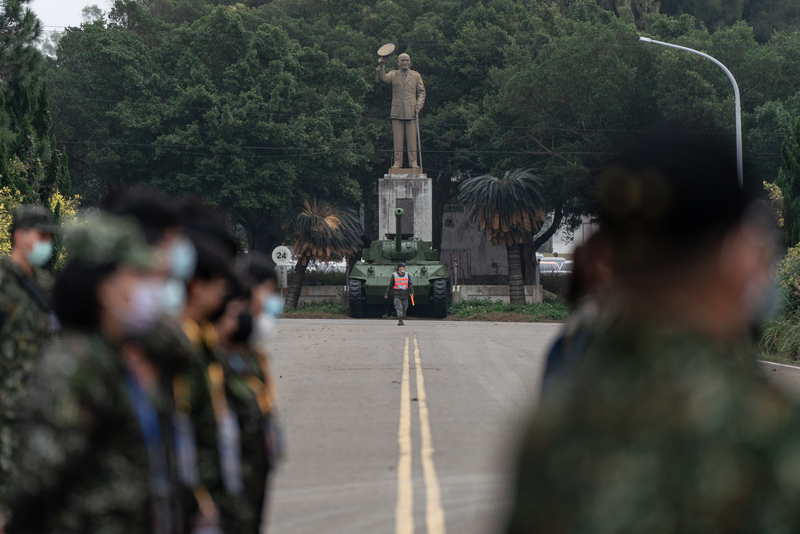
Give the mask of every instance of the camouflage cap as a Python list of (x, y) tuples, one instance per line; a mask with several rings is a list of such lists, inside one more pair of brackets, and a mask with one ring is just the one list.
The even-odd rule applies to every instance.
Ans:
[(53, 213), (48, 209), (44, 207), (35, 205), (21, 205), (14, 210), (12, 224), (12, 229), (29, 229), (33, 228), (42, 232), (55, 233), (61, 229), (53, 222)]
[(156, 266), (156, 256), (154, 251), (144, 240), (139, 226), (133, 219), (118, 217), (104, 213), (96, 213), (70, 225), (66, 230), (65, 244), (69, 260), (95, 264), (115, 263), (138, 269), (148, 269)]

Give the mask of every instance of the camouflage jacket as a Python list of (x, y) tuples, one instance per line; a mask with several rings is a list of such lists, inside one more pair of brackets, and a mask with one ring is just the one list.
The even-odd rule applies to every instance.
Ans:
[(265, 375), (262, 356), (250, 350), (240, 352), (232, 351), (227, 353), (223, 366), (226, 374), (226, 388), (230, 406), (237, 417), (240, 429), (243, 483), (246, 497), (253, 512), (253, 518), (260, 523), (265, 495), (265, 486), (270, 466), (268, 456), (265, 433), (267, 421), (271, 414), (273, 402), (271, 389)]
[[(215, 405), (218, 410), (220, 401), (228, 407), (236, 417), (240, 432), (240, 443), (246, 447), (251, 443), (255, 413), (259, 409), (255, 397), (244, 381), (230, 373), (226, 355), (220, 347), (218, 336), (211, 324), (200, 325), (187, 320), (183, 325), (184, 331), (195, 350), (195, 361), (187, 373), (191, 402), (191, 418), (195, 428), (199, 467), (201, 480), (219, 509), (222, 529), (225, 534), (240, 534), (244, 532), (258, 532), (260, 505), (257, 511), (248, 498), (246, 491), (240, 495), (230, 495), (225, 491), (222, 476)], [(215, 365), (223, 370), (221, 387), (217, 392), (210, 372)], [(248, 468), (250, 461), (241, 450), (242, 474)]]
[(527, 433), (520, 462), (515, 500), (507, 533), (623, 533), (748, 532), (771, 533), (800, 531), (800, 410), (788, 397), (769, 384), (760, 374), (746, 347), (723, 347), (699, 337), (646, 324), (616, 323), (598, 333), (588, 344), (582, 362), (569, 379), (560, 381), (546, 396)]
[(17, 418), (21, 401), (24, 397), (26, 383), (44, 346), (51, 336), (51, 314), (43, 309), (30, 292), (21, 284), (19, 280), (29, 281), (41, 289), (43, 295), (48, 296), (52, 288), (52, 278), (44, 271), (35, 267), (33, 277), (29, 275), (6, 255), (0, 259), (0, 420), (13, 420)]
[(10, 522), (5, 526), (8, 533), (62, 532), (151, 533), (149, 460), (139, 421), (129, 398), (119, 349), (100, 335), (66, 331), (45, 349), (32, 381), (25, 403), (22, 446), (10, 504)]

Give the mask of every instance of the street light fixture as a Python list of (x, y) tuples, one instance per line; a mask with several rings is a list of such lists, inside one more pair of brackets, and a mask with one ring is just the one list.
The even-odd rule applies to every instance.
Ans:
[(735, 119), (736, 135), (737, 157), (737, 167), (739, 184), (743, 187), (743, 162), (742, 139), (741, 116), (741, 105), (739, 87), (732, 73), (721, 62), (709, 55), (693, 49), (640, 36), (639, 40), (643, 42), (655, 44), (688, 52), (698, 55), (711, 61), (723, 70), (733, 86), (735, 99)]

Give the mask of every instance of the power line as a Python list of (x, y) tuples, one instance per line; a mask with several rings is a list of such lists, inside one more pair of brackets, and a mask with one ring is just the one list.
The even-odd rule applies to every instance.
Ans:
[[(154, 102), (127, 100), (120, 100), (58, 95), (49, 95), (54, 99), (77, 100), (138, 105), (145, 106), (157, 106), (180, 109), (206, 111), (219, 110), (220, 106), (211, 107), (189, 106), (182, 106), (159, 101)], [(493, 125), (490, 129), (540, 131), (587, 132), (622, 133), (651, 133), (653, 130), (633, 130), (602, 128), (539, 127), (498, 125)], [(260, 116), (273, 115), (291, 117), (312, 117), (315, 115), (308, 113), (296, 113), (265, 111), (260, 111), (254, 114)], [(671, 131), (664, 133), (685, 134), (694, 134), (733, 135), (735, 131)], [(476, 126), (473, 124), (441, 122), (435, 122), (436, 125), (469, 128)], [(756, 130), (747, 130), (747, 132), (768, 135), (785, 136), (790, 132), (778, 131), (760, 132)], [(387, 120), (364, 116), (360, 116), (361, 120), (373, 123), (389, 124)]]
[[(57, 141), (58, 144), (65, 144), (111, 146), (131, 146), (143, 148), (175, 150), (179, 153), (194, 154), (209, 157), (259, 158), (283, 157), (287, 155), (267, 156), (256, 156), (232, 154), (206, 154), (191, 152), (181, 152), (177, 149), (216, 149), (221, 147), (210, 145), (194, 146), (149, 144), (141, 143), (102, 142), (82, 141)], [(455, 150), (425, 150), (426, 153), (451, 154), (487, 154), (524, 155), (615, 155), (617, 152), (589, 151), (506, 151), (501, 150), (493, 151), (465, 149)], [(359, 148), (294, 147), (273, 147), (241, 146), (236, 148), (240, 150), (267, 151), (276, 151), (317, 152), (321, 154), (345, 152), (381, 153), (393, 153), (394, 149)], [(749, 155), (780, 155), (780, 152), (744, 152)]]

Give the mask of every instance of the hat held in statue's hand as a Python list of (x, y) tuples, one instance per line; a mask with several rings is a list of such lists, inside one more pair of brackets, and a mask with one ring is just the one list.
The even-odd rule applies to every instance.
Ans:
[(96, 213), (72, 224), (66, 229), (65, 244), (69, 260), (99, 265), (112, 263), (138, 269), (149, 269), (156, 266), (156, 254), (143, 238), (139, 225), (132, 219), (101, 213)]
[(22, 205), (14, 209), (12, 227), (15, 229), (33, 229), (48, 233), (55, 233), (59, 231), (59, 227), (53, 223), (53, 215), (51, 211), (41, 206), (33, 205)]
[(387, 57), (392, 55), (396, 51), (396, 47), (393, 43), (389, 43), (384, 45), (378, 50), (377, 55), (381, 57)]

